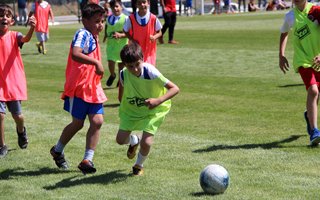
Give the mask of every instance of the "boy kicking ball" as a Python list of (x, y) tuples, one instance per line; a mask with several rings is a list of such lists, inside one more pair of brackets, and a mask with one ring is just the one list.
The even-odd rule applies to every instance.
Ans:
[[(171, 106), (171, 99), (179, 92), (179, 88), (172, 82), (163, 76), (153, 65), (143, 62), (143, 55), (141, 47), (137, 43), (133, 42), (123, 47), (120, 54), (122, 61), (126, 67), (120, 72), (119, 101), (121, 102), (119, 110), (120, 124), (116, 139), (117, 143), (121, 145), (129, 144), (127, 155), (128, 159), (133, 159), (139, 146), (140, 148), (136, 161), (132, 169), (134, 175), (142, 175), (144, 171), (143, 163), (147, 158), (149, 154), (151, 146), (153, 143), (153, 137), (169, 111)], [(143, 132), (141, 140), (137, 135), (131, 135), (131, 132), (137, 130)]]

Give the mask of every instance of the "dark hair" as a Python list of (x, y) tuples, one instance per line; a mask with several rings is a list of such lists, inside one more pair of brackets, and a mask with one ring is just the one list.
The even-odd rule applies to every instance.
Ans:
[(105, 10), (100, 6), (97, 4), (89, 4), (85, 5), (81, 11), (82, 13), (82, 18), (87, 19), (89, 19), (95, 15), (98, 14), (104, 15), (105, 14)]
[(9, 14), (11, 17), (12, 19), (14, 17), (12, 8), (9, 6), (5, 4), (0, 4), (0, 13)]
[(140, 46), (137, 42), (132, 42), (124, 46), (120, 53), (120, 56), (123, 63), (132, 63), (136, 62), (140, 60), (143, 60), (143, 55), (142, 50)]
[(120, 4), (118, 5), (122, 5), (122, 4), (121, 0), (111, 0), (109, 3), (110, 7), (113, 8), (114, 8), (116, 3)]

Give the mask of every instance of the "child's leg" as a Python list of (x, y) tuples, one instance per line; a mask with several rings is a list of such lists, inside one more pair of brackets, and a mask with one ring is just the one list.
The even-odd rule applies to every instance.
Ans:
[[(73, 117), (72, 122), (66, 126), (63, 130), (59, 140), (58, 143), (60, 142), (63, 146), (64, 147), (73, 137), (81, 128), (82, 130), (82, 128), (84, 124), (84, 120), (76, 119), (78, 118)], [(55, 149), (55, 151), (60, 153), (64, 150), (62, 149)]]
[(143, 164), (147, 157), (148, 157), (151, 147), (152, 143), (153, 145), (154, 138), (153, 140), (153, 135), (147, 132), (144, 132), (140, 143), (140, 149), (135, 165), (140, 165), (138, 166), (143, 167)]
[(87, 133), (86, 144), (86, 149), (88, 149), (95, 150), (99, 140), (100, 134), (100, 130), (103, 123), (103, 115), (101, 114), (91, 114), (87, 116), (89, 116), (90, 126)]
[(24, 131), (24, 116), (21, 114), (12, 114), (12, 116), (16, 124), (16, 128), (18, 133), (23, 133)]
[(129, 144), (130, 140), (130, 137), (131, 131), (118, 130), (118, 132), (116, 138), (116, 142), (120, 145)]
[(5, 144), (4, 128), (5, 113), (0, 113), (0, 147), (4, 146)]
[(115, 62), (114, 61), (108, 60), (108, 66), (110, 74), (110, 75), (115, 77), (116, 76), (115, 71)]
[(319, 90), (317, 86), (318, 85), (312, 85), (308, 88), (307, 95), (307, 113), (310, 125), (311, 130), (314, 130), (312, 129), (317, 128), (317, 119), (318, 107), (317, 109), (318, 103)]
[(106, 80), (106, 85), (110, 87), (113, 83), (113, 81), (114, 81), (116, 77), (115, 68), (115, 62), (110, 60), (108, 60), (108, 66), (110, 74), (110, 75), (107, 81)]

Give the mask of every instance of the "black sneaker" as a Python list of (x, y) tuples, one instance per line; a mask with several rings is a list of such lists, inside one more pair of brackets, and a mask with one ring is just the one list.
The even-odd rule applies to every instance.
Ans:
[(28, 144), (28, 139), (26, 131), (26, 129), (24, 126), (23, 133), (19, 133), (17, 129), (18, 140), (18, 144), (21, 149), (23, 149), (27, 148)]
[(8, 149), (6, 145), (5, 145), (1, 147), (0, 148), (0, 158), (4, 158), (8, 153)]
[(94, 173), (96, 172), (96, 168), (94, 168), (94, 165), (92, 161), (85, 159), (86, 160), (82, 160), (80, 164), (79, 163), (78, 167), (84, 175), (85, 174), (90, 173)]
[(106, 83), (106, 84), (109, 88), (113, 83), (116, 78), (116, 75), (113, 75), (115, 76), (110, 75)]
[(63, 153), (55, 152), (55, 146), (53, 146), (50, 151), (51, 156), (52, 154), (53, 160), (54, 160), (56, 165), (60, 168), (64, 169), (68, 169), (69, 167), (67, 161), (66, 161)]

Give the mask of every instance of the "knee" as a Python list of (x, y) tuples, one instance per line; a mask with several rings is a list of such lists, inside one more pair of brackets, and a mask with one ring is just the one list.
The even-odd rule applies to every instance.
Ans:
[(17, 122), (23, 122), (24, 120), (24, 118), (22, 114), (12, 114), (13, 119)]
[(318, 89), (317, 85), (314, 85), (310, 86), (308, 90), (308, 94), (313, 97), (318, 97), (319, 93), (319, 89)]
[(141, 140), (140, 145), (141, 148), (144, 149), (148, 149), (152, 146), (153, 142), (152, 138), (149, 138), (145, 140)]
[(129, 136), (128, 137), (124, 137), (124, 136), (117, 135), (116, 140), (117, 144), (122, 145), (127, 144), (126, 141), (127, 141)]

